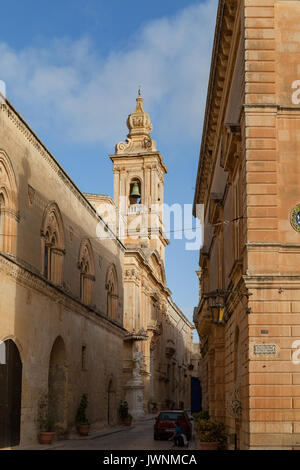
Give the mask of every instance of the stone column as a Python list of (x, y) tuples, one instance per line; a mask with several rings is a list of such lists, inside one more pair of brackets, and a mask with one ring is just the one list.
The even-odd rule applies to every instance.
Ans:
[(113, 170), (114, 178), (114, 201), (117, 208), (119, 207), (119, 203), (120, 187), (120, 171), (119, 169), (115, 169)]
[(215, 405), (214, 416), (219, 420), (223, 421), (225, 416), (225, 386), (224, 381), (225, 375), (224, 371), (225, 367), (225, 360), (224, 362), (225, 354), (225, 348), (224, 341), (219, 341), (215, 347), (214, 368), (214, 373), (215, 395)]

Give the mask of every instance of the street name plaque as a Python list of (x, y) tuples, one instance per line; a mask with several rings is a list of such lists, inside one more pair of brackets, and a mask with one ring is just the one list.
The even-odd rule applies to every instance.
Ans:
[(254, 354), (276, 354), (276, 345), (274, 344), (261, 344), (257, 345), (254, 345)]

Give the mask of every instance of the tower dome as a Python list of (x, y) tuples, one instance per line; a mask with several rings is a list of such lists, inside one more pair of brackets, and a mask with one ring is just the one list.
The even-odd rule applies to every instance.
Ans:
[(152, 125), (150, 117), (148, 113), (143, 110), (143, 99), (141, 96), (141, 91), (139, 90), (138, 94), (138, 98), (136, 99), (137, 103), (135, 111), (128, 116), (127, 122), (127, 126), (129, 130), (128, 138), (130, 138), (133, 136), (146, 136), (150, 137), (150, 133), (152, 132)]
[(131, 153), (137, 150), (144, 151), (156, 151), (155, 141), (152, 140), (150, 135), (152, 131), (152, 123), (149, 114), (144, 111), (143, 106), (143, 99), (141, 95), (141, 91), (139, 89), (137, 100), (136, 98), (137, 103), (136, 108), (133, 113), (130, 114), (127, 119), (127, 126), (129, 130), (127, 137), (126, 142), (121, 142), (116, 145), (116, 153)]

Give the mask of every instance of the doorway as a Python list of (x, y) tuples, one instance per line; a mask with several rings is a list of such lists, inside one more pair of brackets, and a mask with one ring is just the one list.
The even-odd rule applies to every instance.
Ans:
[(112, 378), (109, 382), (107, 393), (107, 419), (108, 425), (112, 425), (116, 424), (116, 423), (115, 415), (116, 417), (115, 409), (115, 391), (113, 385), (113, 380)]
[(19, 445), (20, 441), (21, 404), (22, 382), (22, 363), (18, 349), (15, 343), (11, 339), (0, 343), (0, 448), (9, 447)]
[(53, 419), (58, 430), (66, 430), (67, 404), (67, 378), (66, 355), (64, 340), (59, 336), (55, 341), (52, 348), (49, 365), (48, 389), (49, 403), (49, 411), (50, 415)]

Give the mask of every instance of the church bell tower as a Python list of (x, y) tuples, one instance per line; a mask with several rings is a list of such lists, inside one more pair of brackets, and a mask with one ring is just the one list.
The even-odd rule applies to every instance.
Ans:
[(128, 116), (127, 123), (129, 131), (126, 142), (121, 142), (116, 145), (114, 154), (109, 156), (113, 162), (114, 182), (114, 202), (117, 208), (118, 222), (118, 235), (126, 246), (144, 249), (155, 249), (164, 264), (165, 247), (169, 242), (164, 234), (163, 225), (164, 175), (168, 172), (162, 157), (156, 146), (156, 142), (151, 138), (152, 126), (149, 114), (144, 111), (142, 97), (139, 89), (136, 108), (134, 112)]

